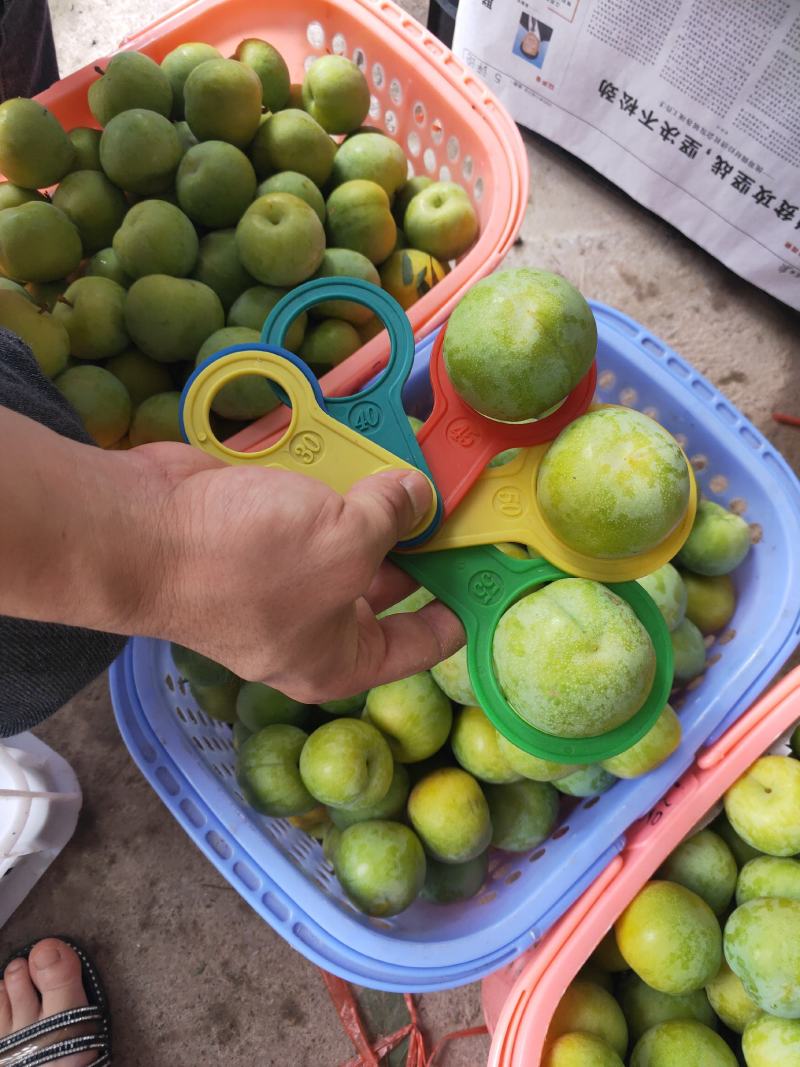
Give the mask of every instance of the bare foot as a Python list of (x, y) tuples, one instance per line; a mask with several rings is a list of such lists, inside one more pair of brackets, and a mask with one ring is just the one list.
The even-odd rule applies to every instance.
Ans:
[[(0, 982), (0, 1037), (4, 1037), (14, 1032), (62, 1011), (87, 1005), (88, 1001), (83, 986), (80, 959), (70, 947), (55, 939), (46, 939), (37, 943), (30, 953), (29, 960), (18, 958), (8, 965)], [(54, 1062), (59, 1067), (88, 1067), (97, 1060), (97, 1051), (87, 1051), (61, 1058)]]

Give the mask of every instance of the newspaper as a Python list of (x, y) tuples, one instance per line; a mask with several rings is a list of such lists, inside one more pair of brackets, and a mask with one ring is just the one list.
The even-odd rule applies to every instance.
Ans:
[(800, 309), (800, 0), (460, 0), (452, 48), (507, 106), (516, 121), (571, 151), (743, 277), (795, 309)]

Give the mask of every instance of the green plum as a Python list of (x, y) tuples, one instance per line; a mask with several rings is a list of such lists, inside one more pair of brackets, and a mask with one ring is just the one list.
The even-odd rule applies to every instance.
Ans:
[(749, 1023), (745, 1030), (742, 1041), (742, 1047), (747, 1067), (792, 1067), (800, 1067), (800, 1021), (776, 1018), (762, 1014), (760, 1017)]
[(299, 353), (305, 362), (320, 376), (333, 367), (337, 366), (361, 347), (362, 343), (359, 333), (351, 323), (334, 318), (330, 318), (314, 323), (306, 332)]
[(638, 583), (646, 590), (656, 603), (670, 631), (674, 631), (684, 619), (687, 601), (687, 591), (680, 574), (672, 564), (668, 563), (643, 578), (638, 579)]
[(438, 904), (450, 904), (470, 899), (478, 893), (485, 883), (488, 871), (489, 850), (488, 849), (472, 859), (461, 864), (444, 863), (428, 857), (425, 883), (419, 895), (422, 899)]
[(250, 156), (259, 179), (263, 179), (274, 173), (290, 170), (298, 172), (308, 177), (319, 187), (325, 186), (330, 176), (336, 152), (336, 144), (315, 119), (301, 109), (289, 108), (268, 116), (260, 125), (249, 150)]
[(714, 1012), (724, 1025), (738, 1034), (742, 1034), (747, 1025), (762, 1014), (761, 1008), (749, 996), (740, 979), (730, 968), (724, 960), (718, 974), (707, 983), (705, 989), (708, 1000)]
[(201, 686), (191, 682), (189, 686), (192, 695), (200, 710), (213, 719), (231, 724), (235, 723), (236, 719), (235, 703), (240, 683), (239, 678), (233, 677), (226, 682), (218, 685)]
[(75, 358), (83, 360), (101, 360), (118, 355), (126, 349), (130, 343), (124, 321), (125, 290), (115, 282), (99, 277), (82, 277), (72, 283), (58, 300), (53, 311), (53, 317), (64, 325), (70, 337), (70, 351)]
[(405, 808), (410, 786), (408, 772), (403, 764), (394, 763), (391, 783), (385, 796), (369, 806), (353, 810), (331, 807), (330, 816), (333, 824), (342, 830), (359, 822), (381, 819), (402, 821), (405, 814)]
[(173, 390), (167, 390), (152, 395), (143, 400), (134, 411), (129, 433), (130, 442), (132, 447), (155, 442), (168, 441), (182, 443), (184, 439), (181, 430), (180, 414), (181, 402), (181, 394)]
[[(359, 127), (368, 113), (370, 102), (370, 92), (365, 76), (354, 62), (341, 55), (331, 54), (316, 58), (307, 70), (302, 89), (304, 109), (330, 134), (345, 134)], [(287, 73), (287, 97), (288, 93), (288, 77)]]
[(608, 791), (618, 779), (598, 764), (590, 764), (579, 768), (566, 776), (553, 780), (554, 785), (558, 791), (566, 795), (580, 797), (591, 797), (600, 795)]
[[(238, 421), (247, 421), (259, 418), (277, 406), (278, 399), (268, 379), (258, 374), (240, 375), (223, 385), (213, 397), (211, 404), (212, 410), (222, 417)], [(225, 327), (216, 331), (207, 338), (198, 351), (195, 365), (200, 366), (206, 359), (222, 350), (235, 345), (257, 345), (261, 336), (255, 331), (237, 327)]]
[(473, 706), (477, 705), (477, 699), (472, 688), (467, 667), (467, 655), (466, 646), (464, 646), (447, 659), (431, 668), (431, 673), (438, 686), (445, 692), (450, 699), (460, 704)]
[(511, 767), (500, 748), (498, 743), (500, 735), (481, 708), (476, 706), (465, 706), (458, 711), (453, 726), (450, 741), (454, 756), (460, 765), (479, 780), (484, 782), (502, 784), (518, 781), (523, 777)]
[(388, 743), (375, 727), (361, 720), (350, 718), (338, 718), (316, 729), (308, 739), (300, 759), (300, 771), (304, 784), (320, 803), (352, 810), (369, 807), (384, 798), (389, 790), (393, 774), (393, 760)]
[(286, 107), (289, 98), (290, 82), (289, 71), (285, 61), (279, 51), (268, 42), (257, 38), (247, 38), (239, 43), (233, 58), (253, 69), (260, 79), (262, 87), (262, 105), (267, 111), (274, 112)]
[(398, 228), (403, 228), (405, 213), (411, 200), (419, 193), (433, 184), (433, 179), (424, 175), (419, 175), (408, 179), (397, 191), (393, 202), (392, 211)]
[[(239, 295), (230, 307), (226, 325), (249, 328), (260, 332), (268, 315), (288, 290), (276, 287), (252, 286)], [(307, 323), (307, 316), (304, 311), (293, 321), (282, 344), (292, 352), (298, 352), (303, 340)]]
[(396, 227), (390, 209), (389, 197), (383, 188), (375, 182), (361, 179), (356, 179), (339, 184), (330, 195), (327, 201), (326, 231), (329, 244), (359, 252), (375, 264), (379, 264), (389, 256), (395, 243)]
[(150, 275), (171, 275), (175, 277), (184, 277), (191, 273), (197, 260), (199, 244), (195, 229), (190, 220), (179, 208), (165, 201), (155, 199), (143, 201), (130, 208), (113, 238), (112, 247), (123, 270), (135, 280)]
[(86, 127), (76, 127), (69, 131), (68, 136), (73, 146), (75, 154), (71, 172), (86, 170), (102, 171), (100, 160), (99, 149), (102, 130)]
[(446, 863), (464, 863), (484, 852), (491, 841), (492, 829), (488, 805), (477, 781), (461, 768), (444, 767), (433, 771), (416, 783), (410, 793), (408, 804), (408, 815), (427, 851), (433, 858)]
[(582, 295), (562, 277), (530, 267), (497, 272), (475, 284), (458, 304), (449, 319), (443, 350), (447, 372), (458, 394), (476, 410), (496, 420), (514, 422), (538, 417), (567, 396), (589, 370), (595, 355), (598, 334), (592, 312)]
[(704, 900), (684, 886), (665, 881), (651, 881), (642, 889), (616, 922), (615, 933), (620, 952), (638, 976), (655, 990), (672, 995), (686, 994), (702, 988), (718, 971), (722, 961), (722, 936), (718, 920)]
[(266, 685), (255, 682), (244, 682), (239, 690), (236, 707), (238, 719), (253, 733), (269, 725), (287, 724), (303, 728), (306, 724), (309, 716), (307, 706)]
[(660, 1024), (647, 1031), (634, 1047), (629, 1067), (737, 1067), (736, 1057), (722, 1038), (708, 1027), (694, 1020), (672, 1020)]
[(692, 477), (680, 448), (672, 436), (652, 419), (630, 408), (604, 406), (579, 417), (561, 432), (546, 453), (539, 468), (537, 491), (541, 511), (552, 532), (573, 550), (601, 559), (617, 559), (641, 554), (658, 546), (680, 525), (688, 507)]
[(430, 672), (425, 671), (400, 680), (375, 687), (368, 693), (363, 718), (379, 730), (386, 739), (395, 759), (402, 763), (413, 763), (427, 758), (439, 750), (448, 739), (452, 723), (452, 710), (450, 701), (432, 679)]
[(120, 381), (104, 368), (92, 365), (70, 367), (55, 380), (55, 385), (78, 414), (88, 434), (102, 447), (112, 446), (127, 432), (131, 417), (131, 402), (126, 390)]
[(381, 133), (360, 133), (346, 139), (337, 149), (331, 176), (331, 185), (335, 187), (349, 181), (362, 179), (375, 183), (382, 187), (391, 201), (399, 188), (407, 181), (407, 161), (402, 148), (389, 137)]
[(116, 53), (88, 90), (88, 102), (90, 110), (100, 126), (106, 127), (115, 116), (135, 108), (148, 110), (168, 117), (172, 111), (173, 93), (170, 81), (163, 69), (148, 56), (134, 51)]
[(346, 698), (332, 700), (319, 703), (319, 707), (324, 711), (333, 715), (353, 715), (363, 711), (368, 693), (365, 691)]
[(420, 587), (402, 600), (380, 613), (379, 617), (382, 618), (399, 613), (410, 612), (419, 610), (435, 600), (435, 596), (423, 587)]
[(741, 980), (748, 994), (762, 1010), (781, 1018), (800, 1019), (800, 902), (786, 899), (763, 898), (749, 901), (736, 909), (726, 923), (724, 937), (725, 957), (730, 967)]
[(2, 287), (0, 291), (0, 325), (15, 334), (29, 346), (42, 373), (52, 379), (61, 374), (68, 366), (70, 343), (69, 335), (64, 327), (48, 313), (42, 311), (29, 297)]
[(246, 65), (234, 59), (207, 59), (190, 71), (184, 83), (183, 90), (185, 118), (190, 128), (199, 141), (224, 141), (243, 149), (250, 144), (259, 128), (262, 110), (262, 84), (256, 72)]
[(492, 644), (497, 681), (510, 704), (523, 719), (544, 732), (563, 737), (583, 737), (599, 735), (629, 720), (645, 702), (655, 675), (655, 652), (649, 636), (630, 606), (604, 585), (585, 579), (569, 578), (555, 581), (523, 597), (504, 613), (497, 626)]
[(425, 854), (418, 838), (411, 829), (399, 823), (383, 820), (354, 824), (342, 832), (333, 856), (334, 870), (347, 896), (363, 911), (370, 915), (385, 917), (394, 915), (404, 910), (414, 901), (424, 884), (426, 865)]
[(242, 265), (255, 279), (267, 285), (280, 286), (293, 286), (311, 277), (322, 262), (325, 246), (325, 233), (317, 215), (309, 205), (293, 195), (284, 193), (270, 193), (254, 201), (241, 217), (236, 228), (236, 245)]
[(689, 618), (684, 618), (680, 624), (670, 633), (670, 637), (673, 650), (674, 672), (675, 683), (686, 683), (702, 674), (705, 669), (706, 661), (706, 647), (702, 633)]
[(736, 832), (753, 847), (769, 855), (783, 857), (793, 856), (800, 852), (800, 763), (789, 757), (768, 754), (756, 761), (727, 792), (724, 798), (725, 813)]
[(705, 991), (701, 989), (682, 995), (669, 995), (653, 989), (633, 972), (621, 976), (617, 991), (617, 999), (628, 1023), (631, 1042), (635, 1044), (651, 1027), (676, 1019), (695, 1020), (712, 1029), (716, 1029), (717, 1021)]
[[(356, 251), (346, 248), (327, 248), (313, 278), (326, 278), (347, 277), (359, 279), (380, 287), (380, 277), (375, 266), (367, 257)], [(364, 325), (373, 318), (373, 311), (352, 301), (340, 300), (328, 300), (316, 305), (310, 310), (311, 317), (341, 319), (356, 325)]]
[(224, 325), (224, 311), (217, 295), (213, 290), (197, 281), (160, 274), (140, 278), (129, 288), (125, 306), (125, 321), (127, 330), (135, 345), (146, 354), (160, 362), (168, 363), (194, 359), (199, 348), (207, 338)]
[(574, 1032), (562, 1036), (546, 1049), (541, 1067), (624, 1067), (622, 1060), (608, 1044), (599, 1038), (585, 1032)]
[(255, 172), (248, 157), (234, 145), (218, 140), (206, 140), (188, 149), (180, 162), (175, 179), (178, 202), (182, 210), (197, 224), (213, 229), (235, 226), (253, 198), (256, 188)]
[[(579, 770), (578, 766), (559, 763), (534, 756), (515, 746), (503, 734), (498, 734), (498, 747), (504, 758), (511, 768), (523, 777), (536, 781), (553, 781), (564, 778)], [(613, 782), (613, 776), (609, 776)]]
[(212, 59), (219, 59), (223, 58), (220, 52), (210, 44), (199, 42), (186, 42), (173, 49), (161, 60), (161, 67), (170, 83), (172, 90), (172, 116), (180, 121), (184, 117), (184, 88), (186, 80), (191, 72), (202, 63)]
[(78, 230), (67, 216), (51, 203), (32, 201), (16, 207), (7, 208), (0, 212), (0, 273), (11, 279), (24, 282), (46, 282), (60, 280), (71, 274), (78, 266), (82, 257), (81, 239)]
[(170, 646), (171, 653), (176, 669), (180, 676), (199, 686), (212, 686), (225, 684), (235, 677), (229, 669), (197, 652), (173, 642)]
[(52, 203), (67, 215), (78, 230), (81, 238), (84, 254), (89, 256), (110, 244), (128, 209), (128, 205), (122, 192), (100, 172), (95, 170), (73, 171), (63, 179), (53, 197)]
[(628, 965), (618, 948), (613, 928), (607, 932), (590, 957), (590, 963), (603, 971), (617, 973), (628, 970)]
[(741, 517), (711, 501), (700, 499), (693, 527), (677, 558), (680, 565), (695, 573), (708, 576), (716, 576), (728, 574), (742, 563), (750, 549), (751, 539), (749, 526)]
[(254, 280), (244, 268), (239, 258), (234, 229), (226, 229), (208, 233), (200, 240), (192, 277), (213, 289), (219, 297), (224, 309), (228, 311), (241, 294), (253, 286)]
[(602, 761), (600, 765), (608, 772), (621, 779), (630, 779), (640, 777), (664, 763), (677, 749), (680, 743), (682, 734), (680, 721), (671, 706), (667, 704), (650, 730), (635, 744), (617, 755)]
[(477, 236), (479, 227), (477, 214), (467, 193), (460, 185), (451, 181), (438, 181), (425, 188), (412, 198), (405, 212), (403, 229), (411, 247), (427, 252), (443, 263), (457, 258), (466, 252)]
[(94, 276), (103, 277), (115, 282), (126, 289), (130, 287), (134, 279), (124, 271), (115, 252), (112, 247), (106, 247), (95, 253), (88, 261), (86, 269), (86, 276)]
[(559, 805), (559, 794), (551, 783), (523, 779), (518, 781), (502, 785), (487, 784), (484, 789), (493, 828), (492, 845), (506, 851), (524, 852), (537, 846), (547, 839), (554, 828), (558, 817)]
[(740, 869), (750, 860), (762, 855), (762, 853), (743, 840), (731, 825), (724, 811), (711, 823), (710, 828), (724, 840), (730, 849)]
[(238, 755), (236, 771), (237, 780), (247, 801), (258, 811), (267, 815), (282, 817), (304, 813), (314, 808), (317, 803), (301, 781), (299, 761), (308, 736), (298, 727), (288, 724), (273, 724), (263, 728), (249, 738), (241, 745)]
[(308, 203), (319, 217), (320, 221), (324, 226), (326, 211), (324, 198), (317, 185), (307, 176), (296, 171), (283, 171), (269, 177), (260, 183), (255, 192), (255, 198), (274, 192), (280, 192), (292, 194)]
[(5, 99), (0, 106), (0, 170), (7, 180), (24, 189), (36, 190), (50, 186), (61, 180), (73, 166), (75, 155), (73, 146), (57, 118), (37, 101), (21, 97)]
[(601, 987), (589, 982), (574, 981), (567, 989), (556, 1008), (547, 1031), (546, 1040), (548, 1044), (565, 1034), (576, 1032), (588, 1033), (603, 1040), (620, 1056), (624, 1056), (628, 1045), (628, 1027), (621, 1008), (613, 996)]
[(0, 211), (10, 207), (17, 207), (25, 203), (34, 202), (45, 202), (45, 197), (36, 190), (26, 189), (16, 185), (8, 181), (2, 181), (0, 184)]
[(100, 160), (104, 172), (113, 183), (126, 191), (147, 196), (166, 192), (172, 188), (176, 171), (184, 152), (177, 131), (168, 119), (154, 111), (143, 109), (131, 109), (113, 117), (104, 130), (100, 142)]
[(800, 863), (796, 858), (776, 857), (766, 855), (757, 857), (747, 862), (741, 869), (736, 886), (736, 904), (741, 905), (755, 899), (772, 897), (800, 901)]
[(718, 632), (728, 625), (734, 614), (736, 606), (736, 594), (730, 575), (712, 576), (700, 576), (684, 570), (682, 575), (687, 591), (687, 602), (686, 617), (697, 626), (701, 633), (705, 635)]
[(736, 861), (730, 849), (723, 839), (711, 830), (704, 829), (683, 841), (671, 854), (660, 869), (659, 877), (682, 885), (694, 892), (704, 900), (718, 916), (723, 915), (732, 900), (736, 888), (738, 872)]

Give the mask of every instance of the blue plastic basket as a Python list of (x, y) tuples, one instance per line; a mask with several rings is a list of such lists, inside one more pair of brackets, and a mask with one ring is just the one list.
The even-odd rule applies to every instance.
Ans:
[[(143, 773), (191, 838), (252, 907), (297, 950), (326, 970), (363, 985), (397, 991), (423, 991), (453, 987), (481, 978), (532, 946), (623, 847), (626, 827), (648, 811), (690, 765), (697, 750), (728, 727), (768, 684), (800, 640), (800, 484), (774, 447), (717, 391), (676, 354), (631, 319), (600, 304), (593, 304), (599, 331), (599, 399), (634, 406), (660, 419), (687, 448), (704, 494), (742, 513), (753, 525), (756, 544), (735, 577), (740, 601), (730, 628), (712, 642), (706, 674), (674, 700), (683, 726), (683, 743), (663, 766), (639, 780), (617, 782), (607, 794), (576, 803), (547, 842), (529, 854), (495, 853), (485, 889), (469, 902), (441, 907), (420, 901), (392, 920), (371, 919), (357, 912), (344, 898), (318, 844), (284, 820), (261, 817), (247, 807), (236, 786), (230, 728), (207, 718), (197, 707), (175, 670), (167, 644), (134, 638), (110, 673), (112, 697), (122, 735)], [(405, 399), (410, 412), (423, 417), (431, 402), (426, 369), (433, 338), (420, 343)]]

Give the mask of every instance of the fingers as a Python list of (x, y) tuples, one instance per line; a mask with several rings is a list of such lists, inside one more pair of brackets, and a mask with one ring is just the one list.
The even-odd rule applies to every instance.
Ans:
[(345, 497), (345, 505), (341, 520), (342, 535), (357, 538), (360, 553), (375, 569), (395, 544), (409, 534), (425, 515), (431, 505), (432, 489), (427, 479), (419, 472), (410, 470), (379, 473), (364, 479), (351, 488)]
[(364, 689), (404, 678), (428, 669), (455, 653), (465, 642), (464, 629), (457, 617), (441, 603), (434, 602), (415, 612), (398, 614), (375, 621), (377, 630), (368, 623), (361, 625), (360, 657), (356, 670), (359, 680), (358, 689)]
[(365, 594), (365, 598), (375, 614), (379, 613), (403, 600), (417, 589), (419, 584), (405, 572), (390, 562), (385, 560), (380, 566), (369, 588)]

